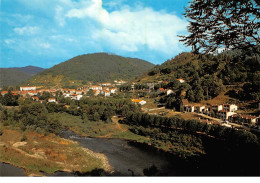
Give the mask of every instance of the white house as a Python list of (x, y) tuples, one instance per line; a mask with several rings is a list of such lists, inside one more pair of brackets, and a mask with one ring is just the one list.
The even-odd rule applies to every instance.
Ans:
[(100, 94), (100, 90), (93, 90), (94, 96), (96, 96)]
[(175, 92), (172, 91), (174, 90), (169, 89), (166, 91), (167, 96), (168, 95), (169, 95)]
[(32, 90), (36, 90), (36, 86), (22, 86), (24, 87), (20, 87), (20, 91), (25, 91)]
[(186, 81), (180, 78), (178, 79), (177, 79), (180, 83), (184, 83)]
[(230, 118), (231, 121), (238, 122), (238, 117), (242, 118), (241, 119), (240, 123), (241, 122), (246, 123), (256, 126), (254, 125), (257, 125), (257, 121), (259, 118), (260, 117), (250, 115), (240, 114), (234, 114), (236, 115), (232, 115)]
[(137, 104), (143, 105), (146, 104), (146, 101), (137, 99), (132, 99), (131, 101)]
[(238, 110), (238, 106), (234, 104), (224, 104), (223, 106), (223, 110), (226, 111), (230, 112), (234, 112)]
[(84, 96), (79, 94), (78, 93), (76, 101), (77, 100), (79, 100)]
[(50, 98), (49, 97), (48, 102), (56, 102), (56, 99), (54, 98)]
[(215, 104), (217, 105), (211, 105), (211, 111), (218, 111), (216, 112), (223, 110), (223, 105), (219, 105)]
[(102, 94), (106, 97), (110, 96), (110, 91), (102, 91)]
[(94, 85), (93, 85), (88, 89), (97, 90), (102, 90), (102, 86)]
[(218, 112), (219, 119), (220, 118), (224, 120), (226, 120), (231, 116), (237, 113), (226, 111), (222, 110)]
[(110, 83), (102, 83), (101, 85), (103, 86), (101, 87), (105, 87), (113, 85)]
[(111, 88), (110, 90), (111, 94), (112, 94), (116, 93), (117, 89), (118, 88)]
[(195, 112), (203, 112), (205, 110), (205, 106), (195, 106)]
[(78, 95), (82, 95), (83, 93), (83, 91), (81, 90), (76, 90), (76, 94)]
[(184, 108), (185, 111), (188, 112), (194, 112), (195, 111), (195, 107), (192, 105), (185, 105)]

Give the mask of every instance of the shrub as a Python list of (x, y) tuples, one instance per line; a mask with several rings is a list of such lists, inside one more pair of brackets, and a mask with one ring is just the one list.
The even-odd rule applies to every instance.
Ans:
[(21, 139), (22, 142), (27, 140), (27, 138), (25, 134), (24, 133)]

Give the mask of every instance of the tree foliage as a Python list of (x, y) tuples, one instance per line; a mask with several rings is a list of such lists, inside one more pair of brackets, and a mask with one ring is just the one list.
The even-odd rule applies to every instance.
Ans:
[(219, 48), (231, 49), (242, 48), (246, 50), (260, 44), (260, 4), (258, 0), (193, 0), (190, 4), (188, 8), (186, 8), (185, 17), (189, 19), (189, 23), (188, 30), (191, 33), (187, 36), (180, 36), (187, 46), (192, 46), (194, 52), (197, 53), (201, 52), (204, 53), (215, 52)]

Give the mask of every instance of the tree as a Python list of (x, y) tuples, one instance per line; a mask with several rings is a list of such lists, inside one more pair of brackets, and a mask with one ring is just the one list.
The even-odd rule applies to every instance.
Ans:
[(193, 51), (196, 53), (200, 52), (205, 53), (215, 52), (219, 48), (229, 49), (242, 48), (246, 50), (249, 48), (255, 48), (255, 46), (260, 44), (260, 21), (260, 4), (259, 0), (193, 0), (188, 8), (185, 8), (185, 17), (189, 19), (189, 23), (188, 30), (191, 34), (187, 36), (180, 36), (185, 45), (192, 46)]
[(93, 115), (93, 119), (94, 121), (98, 121), (100, 118), (100, 114), (99, 116), (98, 112), (95, 112)]

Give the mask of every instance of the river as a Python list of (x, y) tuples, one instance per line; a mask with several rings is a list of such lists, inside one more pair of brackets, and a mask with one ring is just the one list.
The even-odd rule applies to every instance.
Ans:
[(70, 131), (66, 131), (61, 134), (62, 137), (68, 139), (76, 141), (82, 146), (91, 150), (98, 153), (102, 153), (107, 156), (108, 159), (111, 166), (113, 166), (115, 171), (112, 175), (123, 176), (127, 176), (136, 175), (143, 176), (143, 169), (151, 167), (152, 165), (156, 166), (163, 175), (171, 176), (176, 175), (176, 167), (161, 153), (152, 151), (148, 151), (131, 145), (125, 140), (121, 139), (114, 139), (94, 138), (82, 137)]
[[(152, 150), (145, 150), (141, 148), (131, 145), (125, 140), (121, 139), (115, 139), (93, 138), (83, 137), (74, 133), (70, 131), (63, 131), (60, 136), (64, 138), (76, 141), (83, 147), (87, 148), (97, 153), (102, 153), (107, 156), (109, 163), (114, 169), (114, 173), (110, 174), (110, 173), (103, 174), (109, 176), (133, 176), (131, 175), (139, 176), (143, 176), (143, 170), (152, 166), (153, 165), (157, 167), (161, 175), (172, 176), (176, 175), (177, 170), (173, 163), (167, 159), (163, 153), (151, 151)], [(25, 176), (23, 169), (16, 167), (12, 165), (0, 162), (0, 176)], [(46, 176), (78, 176), (72, 173), (64, 172), (55, 172), (54, 174), (50, 175), (43, 173)]]
[(6, 163), (0, 162), (0, 176), (25, 176), (23, 169), (21, 168), (16, 167), (12, 165)]

